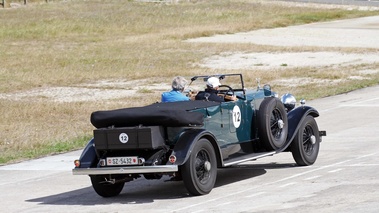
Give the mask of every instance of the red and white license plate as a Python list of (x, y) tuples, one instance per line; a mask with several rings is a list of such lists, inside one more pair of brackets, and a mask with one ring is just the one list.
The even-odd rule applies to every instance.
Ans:
[(138, 157), (134, 156), (132, 157), (111, 157), (107, 158), (107, 165), (111, 166), (114, 165), (138, 165)]

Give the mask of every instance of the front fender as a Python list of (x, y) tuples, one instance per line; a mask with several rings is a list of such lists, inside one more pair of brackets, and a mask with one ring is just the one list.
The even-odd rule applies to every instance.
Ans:
[(306, 116), (310, 115), (314, 117), (318, 117), (319, 116), (319, 112), (315, 109), (313, 107), (307, 106), (300, 106), (302, 107), (298, 107), (292, 110), (287, 114), (288, 122), (288, 126), (287, 145), (285, 148), (289, 147), (288, 146), (294, 138), (296, 134), (298, 131), (299, 127), (303, 120)]
[[(189, 129), (187, 130), (186, 130), (180, 135), (178, 140), (175, 145), (172, 153), (176, 158), (175, 165), (182, 165), (186, 162), (189, 157), (196, 142), (201, 138), (207, 138), (212, 144), (214, 148), (217, 157), (218, 165), (222, 164), (221, 163), (220, 160), (221, 152), (219, 147), (217, 144), (216, 139), (212, 133), (204, 129)], [(172, 164), (169, 161), (168, 164)]]
[(84, 149), (79, 159), (80, 160), (80, 164), (79, 168), (89, 168), (97, 164), (97, 158), (96, 151), (94, 145), (94, 139), (92, 138), (88, 143)]

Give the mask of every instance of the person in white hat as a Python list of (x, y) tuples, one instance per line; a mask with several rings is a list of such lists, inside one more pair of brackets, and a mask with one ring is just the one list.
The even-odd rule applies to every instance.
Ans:
[[(218, 95), (218, 89), (221, 84), (219, 80), (219, 78), (213, 77), (209, 77), (206, 83), (207, 89), (206, 87), (205, 91), (201, 91), (196, 95), (195, 100), (203, 100), (221, 102), (225, 102), (224, 97)], [(235, 101), (235, 97), (234, 97), (230, 99)]]

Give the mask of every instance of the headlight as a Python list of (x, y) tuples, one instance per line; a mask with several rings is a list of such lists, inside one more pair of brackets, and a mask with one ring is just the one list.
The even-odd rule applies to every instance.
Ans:
[(287, 112), (288, 112), (295, 108), (296, 103), (296, 99), (292, 94), (288, 93), (284, 94), (281, 98), (281, 101), (284, 105), (287, 110)]
[(267, 96), (271, 96), (272, 94), (271, 90), (271, 86), (267, 84), (263, 86), (264, 95)]

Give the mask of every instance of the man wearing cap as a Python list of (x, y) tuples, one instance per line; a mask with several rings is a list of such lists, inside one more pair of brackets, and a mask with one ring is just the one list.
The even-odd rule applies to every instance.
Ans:
[[(214, 77), (209, 77), (206, 84), (207, 88), (206, 87), (205, 91), (201, 91), (196, 95), (195, 99), (198, 100), (203, 100), (221, 102), (225, 102), (224, 97), (218, 95), (218, 89), (221, 84), (218, 78)], [(231, 98), (232, 101), (236, 100), (235, 96)]]

